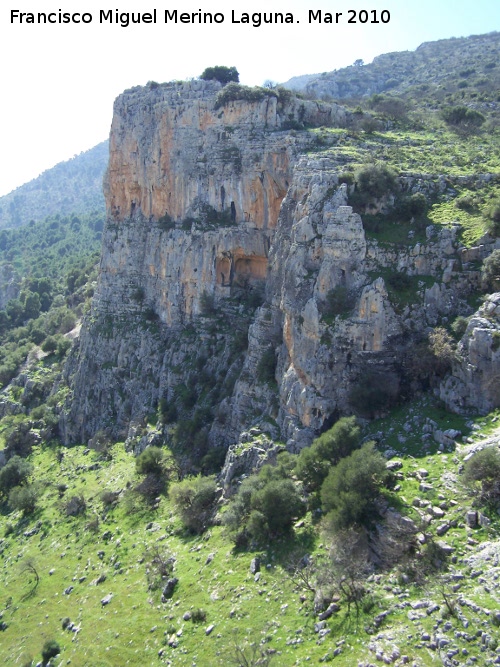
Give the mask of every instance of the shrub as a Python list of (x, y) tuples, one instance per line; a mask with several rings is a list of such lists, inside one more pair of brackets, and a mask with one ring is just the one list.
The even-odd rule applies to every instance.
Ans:
[(257, 87), (249, 87), (241, 85), (237, 83), (229, 83), (217, 95), (215, 101), (215, 109), (217, 109), (232, 101), (241, 100), (249, 102), (257, 102), (262, 100), (269, 96), (278, 97), (278, 94), (274, 91), (268, 89)]
[(396, 175), (390, 168), (383, 164), (379, 164), (368, 165), (362, 168), (355, 173), (355, 178), (356, 188), (361, 200), (360, 204), (366, 204), (375, 199), (379, 199), (393, 193), (397, 187), (397, 180)]
[(37, 507), (37, 503), (41, 495), (41, 486), (38, 482), (33, 484), (24, 486), (17, 486), (11, 489), (9, 496), (9, 505), (12, 510), (17, 510), (22, 511), (25, 516), (33, 513)]
[(209, 294), (205, 289), (201, 294), (200, 301), (200, 315), (207, 317), (216, 314), (215, 302), (215, 298), (213, 294)]
[(292, 471), (294, 461), (293, 457), (280, 455), (276, 465), (264, 465), (258, 475), (253, 475), (244, 480), (223, 517), (223, 521), (236, 544), (244, 545), (250, 538), (260, 543), (264, 543), (272, 537), (289, 532), (295, 518), (302, 516), (305, 510), (305, 505), (295, 484), (289, 477)]
[(57, 656), (61, 651), (59, 644), (54, 640), (47, 640), (44, 644), (42, 651), (42, 657), (44, 664), (48, 663), (50, 659)]
[(500, 201), (498, 200), (491, 204), (486, 213), (488, 220), (487, 225), (487, 229), (489, 233), (495, 236), (500, 236)]
[(446, 107), (441, 113), (441, 116), (445, 122), (455, 128), (470, 129), (470, 130), (479, 128), (485, 121), (484, 115), (477, 111), (463, 106)]
[(496, 249), (483, 261), (482, 272), (482, 277), (485, 287), (494, 291), (500, 290), (500, 249)]
[(296, 474), (304, 483), (307, 490), (316, 492), (320, 488), (332, 465), (336, 465), (341, 459), (349, 455), (360, 446), (360, 429), (354, 416), (339, 419), (334, 426), (314, 440), (310, 447), (302, 449), (298, 458), (295, 470)]
[(191, 619), (193, 623), (201, 623), (206, 621), (207, 614), (205, 610), (204, 610), (200, 608), (193, 610), (191, 613)]
[(340, 530), (356, 525), (367, 525), (376, 514), (374, 501), (378, 496), (380, 488), (389, 479), (385, 460), (372, 443), (366, 443), (360, 449), (356, 450), (349, 456), (343, 459), (330, 471), (321, 488), (321, 499), (324, 512), (328, 513), (327, 520), (334, 530)]
[(436, 362), (435, 371), (438, 376), (444, 376), (451, 368), (453, 360), (456, 358), (455, 343), (450, 334), (442, 327), (436, 327), (433, 331), (429, 333), (429, 340), (430, 348), (435, 358)]
[(323, 309), (323, 316), (326, 321), (330, 320), (338, 315), (343, 316), (347, 315), (352, 309), (355, 303), (355, 297), (354, 293), (344, 286), (340, 285), (331, 290), (327, 293)]
[(217, 80), (223, 85), (233, 82), (238, 83), (239, 81), (239, 74), (236, 68), (237, 67), (217, 66), (206, 68), (200, 76), (200, 79), (205, 80)]
[(31, 474), (33, 470), (33, 466), (27, 461), (16, 455), (14, 455), (0, 471), (0, 493), (7, 495), (11, 489), (17, 486), (21, 486)]
[(149, 446), (135, 459), (136, 472), (143, 475), (152, 474), (162, 475), (165, 471), (165, 454), (161, 448), (154, 446)]
[(276, 480), (270, 479), (263, 487), (252, 494), (251, 503), (252, 510), (247, 527), (249, 534), (260, 541), (264, 538), (279, 535), (287, 532), (291, 529), (294, 519), (304, 515), (305, 507), (295, 485), (291, 479), (280, 479)]
[(169, 492), (169, 496), (175, 507), (185, 527), (190, 531), (196, 533), (201, 533), (208, 527), (212, 513), (214, 504), (216, 497), (216, 482), (214, 476), (206, 477), (198, 476), (196, 477), (189, 477), (171, 486)]
[(100, 499), (104, 507), (113, 507), (117, 503), (119, 498), (120, 492), (116, 491), (105, 490), (100, 493)]
[(486, 447), (473, 455), (465, 464), (464, 478), (464, 482), (470, 487), (473, 492), (476, 492), (476, 482), (480, 482), (481, 487), (479, 499), (481, 503), (490, 504), (497, 504), (500, 500), (500, 452), (494, 447)]
[(154, 502), (157, 497), (165, 491), (166, 481), (164, 476), (153, 473), (149, 473), (144, 478), (134, 489), (134, 491), (142, 496), (145, 501), (150, 503)]

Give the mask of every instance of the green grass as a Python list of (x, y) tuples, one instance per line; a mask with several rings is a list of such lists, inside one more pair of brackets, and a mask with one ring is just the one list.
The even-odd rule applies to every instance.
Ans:
[[(365, 630), (382, 610), (392, 609), (381, 630), (390, 629), (402, 651), (415, 656), (414, 640), (408, 639), (407, 615), (395, 606), (401, 598), (410, 600), (439, 595), (431, 581), (425, 590), (409, 586), (400, 590), (396, 573), (383, 574), (380, 585), (367, 584), (373, 600), (359, 618), (346, 615), (346, 606), (326, 623), (331, 632), (324, 642), (318, 642), (310, 594), (296, 586), (284, 571), (290, 551), (322, 553), (322, 537), (309, 514), (294, 536), (273, 541), (265, 551), (236, 551), (220, 526), (214, 526), (202, 536), (186, 535), (167, 498), (162, 498), (158, 511), (142, 506), (127, 514), (124, 500), (106, 512), (99, 497), (103, 490), (120, 491), (138, 482), (133, 456), (118, 442), (112, 449), (112, 461), (100, 461), (97, 454), (80, 445), (69, 449), (40, 447), (31, 456), (36, 478), (44, 480), (47, 488), (34, 515), (26, 519), (2, 506), (0, 513), (0, 613), (8, 628), (0, 634), (0, 654), (5, 665), (19, 665), (30, 657), (39, 660), (44, 641), (54, 639), (61, 645), (61, 664), (114, 666), (173, 664), (180, 667), (231, 665), (228, 655), (232, 642), (261, 641), (277, 652), (271, 666), (288, 667), (331, 658), (339, 642), (343, 651), (335, 659), (335, 664), (347, 667), (371, 657), (367, 647), (371, 637)], [(457, 518), (457, 525), (444, 538), (455, 547), (458, 556), (468, 554), (462, 506), (471, 502), (459, 482), (454, 490), (448, 487), (447, 474), (456, 471), (461, 458), (455, 453), (435, 454), (437, 444), (424, 450), (417, 428), (402, 445), (397, 438), (405, 423), (417, 415), (435, 420), (440, 428), (458, 428), (467, 433), (464, 418), (448, 414), (428, 398), (394, 409), (388, 417), (371, 423), (366, 434), (385, 433), (380, 449), (394, 448), (400, 455), (403, 466), (399, 490), (388, 493), (389, 503), (417, 521), (419, 516), (411, 501), (417, 496), (434, 504), (447, 503), (447, 519)], [(180, 580), (172, 599), (162, 604), (159, 590), (148, 590), (144, 553), (156, 546), (176, 559), (174, 574)], [(87, 515), (73, 518), (63, 515), (64, 500), (81, 493), (87, 501)], [(495, 519), (492, 528), (474, 530), (474, 538), (481, 542), (496, 536), (500, 519)], [(182, 620), (185, 611), (204, 609), (207, 621), (199, 624)], [(425, 468), (434, 491), (420, 492), (416, 471)], [(262, 557), (261, 579), (256, 582), (248, 569), (253, 556)], [(22, 570), (28, 558), (40, 575), (39, 585), (32, 591), (33, 580)], [(62, 620), (67, 617), (82, 629), (76, 634), (62, 628)], [(498, 412), (480, 420), (485, 431), (495, 426)], [(492, 599), (482, 590), (477, 592), (477, 600), (487, 607), (492, 605)], [(62, 500), (55, 486), (63, 480), (69, 487)], [(40, 520), (41, 530), (30, 538), (23, 535)], [(85, 528), (95, 516), (100, 522), (96, 533)], [(176, 649), (165, 644), (174, 632), (178, 633)], [(100, 600), (110, 592), (114, 595), (109, 605), (102, 607)], [(422, 628), (432, 630), (433, 619), (423, 618)], [(464, 590), (473, 597), (476, 583), (474, 579)], [(104, 572), (107, 580), (98, 586), (92, 583)], [(207, 626), (216, 626), (209, 636), (204, 633)], [(435, 520), (429, 529), (432, 535), (439, 522)], [(63, 593), (70, 586), (75, 587), (69, 595)], [(65, 454), (59, 464), (57, 452)], [(460, 501), (456, 509), (451, 501)], [(97, 470), (87, 469), (97, 463)]]

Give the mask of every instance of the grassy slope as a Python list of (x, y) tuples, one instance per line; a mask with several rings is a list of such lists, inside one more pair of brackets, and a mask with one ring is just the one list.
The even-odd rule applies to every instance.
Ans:
[[(82, 445), (64, 451), (64, 459), (58, 464), (57, 450), (44, 445), (32, 454), (36, 478), (45, 480), (47, 490), (35, 515), (25, 520), (18, 514), (0, 516), (0, 535), (4, 536), (7, 525), (13, 526), (13, 533), (0, 539), (0, 611), (8, 628), (0, 634), (0, 653), (6, 666), (24, 664), (28, 656), (38, 658), (45, 639), (57, 639), (63, 651), (55, 664), (118, 666), (171, 664), (206, 666), (231, 664), (227, 654), (235, 637), (239, 643), (267, 638), (269, 647), (277, 651), (272, 665), (299, 665), (310, 659), (313, 664), (333, 654), (338, 642), (346, 641), (334, 664), (349, 666), (370, 658), (369, 643), (375, 639), (364, 630), (382, 610), (392, 609), (377, 641), (384, 647), (387, 633), (402, 652), (422, 665), (433, 665), (432, 652), (414, 647), (419, 640), (407, 618), (408, 608), (394, 609), (395, 605), (424, 598), (436, 600), (441, 610), (418, 621), (420, 632), (433, 632), (434, 622), (445, 610), (442, 595), (430, 581), (424, 589), (401, 584), (393, 574), (371, 583), (374, 603), (360, 619), (346, 617), (346, 608), (326, 623), (331, 631), (322, 643), (315, 632), (310, 593), (296, 589), (283, 569), (288, 553), (296, 547), (312, 553), (321, 551), (320, 536), (314, 538), (309, 515), (293, 541), (274, 542), (267, 553), (237, 553), (217, 525), (202, 537), (186, 536), (165, 497), (156, 511), (140, 508), (128, 515), (123, 500), (105, 515), (99, 496), (102, 490), (124, 490), (129, 482), (137, 482), (133, 457), (119, 443), (114, 447), (112, 462), (99, 461), (95, 452), (87, 452)], [(466, 542), (473, 532), (463, 524), (464, 508), (471, 506), (456, 478), (460, 458), (456, 453), (438, 454), (435, 447), (425, 450), (415, 432), (402, 446), (397, 437), (407, 420), (417, 415), (434, 418), (442, 428), (465, 425), (432, 405), (416, 403), (395, 412), (391, 417), (371, 424), (371, 430), (384, 432), (383, 448), (392, 447), (402, 454), (404, 479), (400, 481), (401, 489), (390, 496), (391, 502), (417, 520), (417, 510), (411, 507), (415, 495), (422, 497), (414, 471), (425, 467), (434, 490), (428, 494), (432, 504), (446, 504), (446, 519), (456, 519), (457, 525), (442, 538), (455, 547), (458, 563), (450, 568), (463, 570), (461, 562), (476, 547)], [(171, 601), (160, 603), (160, 590), (148, 591), (144, 553), (155, 545), (176, 557), (175, 575), (180, 581)], [(492, 611), (500, 606), (498, 589), (486, 591), (476, 578), (461, 581), (461, 593)], [(62, 479), (69, 487), (63, 498), (82, 493), (88, 503), (85, 517), (65, 518), (63, 504), (55, 487)], [(475, 540), (480, 542), (498, 536), (499, 518), (494, 516), (492, 527), (473, 530)], [(186, 611), (200, 608), (207, 612), (206, 621), (200, 624), (182, 620)], [(34, 579), (22, 570), (30, 558), (41, 578), (37, 589), (30, 593)], [(263, 566), (259, 582), (249, 572), (250, 559), (261, 554)], [(77, 633), (62, 629), (62, 619), (69, 617), (81, 630)], [(462, 610), (472, 626), (482, 621), (480, 615), (466, 608)], [(96, 533), (85, 528), (95, 515), (101, 519)], [(175, 631), (179, 635), (176, 649), (164, 645)], [(40, 532), (28, 538), (23, 534), (41, 521)], [(109, 593), (114, 595), (109, 605), (103, 607), (99, 601)], [(92, 583), (103, 572), (108, 578), (100, 586)], [(211, 623), (216, 627), (208, 637), (204, 632)], [(491, 419), (482, 420), (485, 429), (491, 428)], [(464, 644), (472, 653), (477, 644)], [(440, 522), (431, 523), (431, 534)], [(207, 564), (207, 555), (213, 554), (213, 561)], [(74, 587), (70, 594), (63, 593), (70, 586)], [(87, 469), (97, 462), (97, 470)]]

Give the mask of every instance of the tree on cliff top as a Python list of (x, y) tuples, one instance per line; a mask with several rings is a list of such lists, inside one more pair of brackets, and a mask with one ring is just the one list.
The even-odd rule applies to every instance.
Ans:
[(200, 76), (201, 80), (218, 80), (223, 86), (231, 82), (239, 83), (239, 74), (236, 68), (237, 67), (215, 66), (206, 68)]

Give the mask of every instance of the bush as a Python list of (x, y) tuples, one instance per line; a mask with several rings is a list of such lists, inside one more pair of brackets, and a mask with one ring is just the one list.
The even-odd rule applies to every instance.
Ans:
[(206, 621), (207, 614), (205, 610), (204, 610), (200, 608), (193, 610), (191, 613), (191, 619), (193, 623), (201, 623)]
[(33, 466), (28, 462), (15, 454), (0, 471), (0, 493), (7, 495), (11, 489), (17, 486), (21, 486), (31, 474), (33, 470)]
[(260, 543), (267, 542), (270, 538), (289, 532), (295, 518), (302, 516), (305, 511), (305, 505), (295, 484), (290, 478), (294, 463), (294, 458), (289, 455), (280, 454), (276, 465), (264, 465), (258, 474), (250, 476), (242, 482), (237, 494), (232, 500), (226, 512), (223, 516), (223, 521), (236, 544), (245, 545), (250, 538)]
[(355, 173), (355, 178), (356, 188), (360, 204), (367, 204), (373, 200), (379, 199), (395, 192), (397, 188), (397, 178), (395, 173), (387, 166), (381, 163), (366, 166), (362, 168)]
[(354, 306), (355, 302), (355, 297), (354, 293), (348, 290), (346, 286), (339, 285), (331, 290), (327, 293), (322, 313), (325, 320), (332, 320), (336, 315), (344, 316), (348, 314)]
[[(304, 514), (305, 507), (295, 485), (291, 479), (282, 479), (276, 480), (270, 479), (263, 487), (252, 494), (251, 503), (252, 510), (247, 527), (249, 534), (260, 541), (265, 537), (271, 537), (288, 532), (291, 528), (294, 520)], [(259, 520), (254, 521), (257, 515)]]
[(152, 474), (162, 475), (165, 471), (165, 455), (162, 449), (154, 446), (149, 446), (135, 459), (136, 473), (145, 475)]
[(310, 447), (302, 449), (298, 458), (295, 470), (296, 474), (303, 482), (308, 491), (315, 491), (319, 490), (331, 467), (335, 465), (343, 458), (349, 455), (360, 446), (360, 429), (354, 416), (342, 418), (336, 422), (334, 426), (314, 440)]
[(59, 644), (54, 640), (47, 640), (44, 644), (42, 651), (42, 657), (44, 664), (48, 663), (50, 659), (57, 656), (61, 651)]
[(483, 282), (486, 288), (495, 291), (500, 290), (500, 249), (496, 249), (483, 261), (482, 272), (482, 276)]
[(257, 102), (271, 96), (278, 97), (278, 94), (274, 91), (259, 87), (249, 87), (241, 85), (237, 83), (229, 83), (217, 95), (215, 101), (215, 109), (217, 109), (232, 101), (241, 100), (249, 102)]
[(500, 236), (500, 200), (494, 201), (486, 211), (487, 219), (488, 217), (487, 229), (489, 233), (495, 236)]
[(12, 510), (17, 510), (22, 511), (24, 515), (32, 514), (35, 510), (39, 499), (41, 495), (41, 485), (37, 483), (24, 486), (17, 486), (11, 489), (9, 496), (9, 505)]
[(349, 456), (343, 459), (330, 471), (321, 488), (321, 498), (323, 510), (327, 514), (327, 521), (334, 530), (341, 530), (356, 525), (368, 525), (377, 514), (374, 502), (378, 496), (380, 488), (386, 483), (388, 476), (385, 459), (375, 448), (374, 443), (365, 443), (361, 449), (356, 450)]
[(233, 82), (238, 83), (239, 81), (239, 74), (236, 68), (237, 67), (217, 66), (206, 68), (200, 76), (200, 79), (205, 80), (217, 80), (223, 85)]
[(429, 340), (430, 348), (435, 358), (436, 363), (435, 372), (438, 376), (444, 376), (451, 368), (453, 360), (456, 358), (455, 343), (450, 334), (442, 327), (436, 327), (433, 331), (429, 333)]
[(476, 482), (480, 482), (481, 488), (479, 498), (480, 502), (486, 504), (492, 504), (496, 505), (500, 500), (500, 452), (494, 447), (486, 447), (473, 455), (465, 464), (464, 481), (471, 489), (473, 493), (477, 493)]
[(477, 111), (463, 106), (446, 107), (441, 113), (441, 116), (445, 122), (455, 128), (458, 128), (466, 130), (471, 130), (479, 128), (485, 121), (484, 115)]
[(202, 533), (209, 525), (216, 496), (216, 482), (214, 476), (208, 477), (196, 476), (198, 477), (189, 477), (177, 483), (172, 485), (169, 491), (169, 496), (175, 507), (185, 527), (190, 531), (196, 533)]

